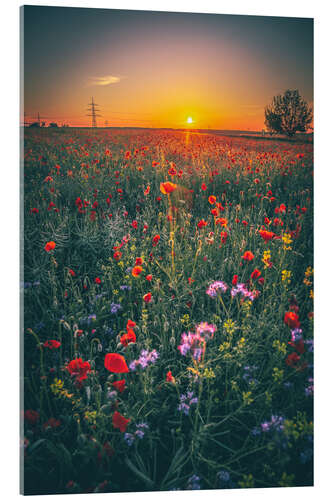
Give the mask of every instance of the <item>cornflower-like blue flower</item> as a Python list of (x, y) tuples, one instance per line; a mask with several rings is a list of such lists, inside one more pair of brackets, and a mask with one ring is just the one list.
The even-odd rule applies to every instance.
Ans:
[(112, 314), (116, 314), (118, 311), (122, 309), (121, 305), (120, 304), (116, 304), (112, 302), (110, 306), (110, 310)]
[(147, 423), (140, 423), (135, 425), (137, 430), (133, 433), (126, 433), (124, 434), (124, 438), (129, 447), (130, 446), (136, 441), (136, 438), (142, 440), (145, 434), (144, 430), (142, 429), (149, 429), (149, 427)]
[(185, 414), (185, 415), (189, 415), (189, 413), (191, 405), (196, 405), (198, 402), (198, 398), (192, 396), (194, 395), (193, 391), (189, 391), (185, 394), (180, 395), (180, 403), (178, 406), (178, 411)]
[(200, 484), (200, 477), (194, 474), (188, 480), (186, 489), (189, 490), (199, 490), (201, 489)]
[(128, 290), (129, 291), (131, 290), (131, 286), (127, 285), (121, 285), (120, 288), (122, 291)]
[(134, 444), (135, 439), (134, 435), (130, 433), (125, 433), (124, 435), (124, 439), (126, 443), (128, 446), (132, 446), (133, 442)]
[(217, 473), (217, 477), (221, 483), (225, 483), (229, 481), (230, 481), (230, 476), (229, 472), (225, 470), (221, 470), (221, 471)]
[(223, 294), (228, 289), (228, 285), (222, 281), (216, 281), (212, 283), (211, 283), (206, 291), (206, 294), (213, 298), (217, 297), (217, 294), (219, 290), (221, 290)]

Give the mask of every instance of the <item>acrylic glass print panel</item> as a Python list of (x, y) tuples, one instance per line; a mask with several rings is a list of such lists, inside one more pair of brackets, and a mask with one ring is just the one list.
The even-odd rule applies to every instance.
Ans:
[(22, 158), (22, 251), (22, 371), (21, 488), (24, 494), (54, 494), (254, 488), (313, 485), (313, 19), (25, 6), (21, 9), (22, 104), (21, 109)]

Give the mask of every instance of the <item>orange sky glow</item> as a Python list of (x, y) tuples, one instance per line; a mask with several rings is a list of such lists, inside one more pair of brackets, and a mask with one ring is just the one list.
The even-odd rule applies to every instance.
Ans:
[[(92, 96), (99, 107), (98, 126), (123, 126), (218, 129), (261, 130), (264, 126), (264, 108), (276, 94), (290, 88), (297, 88), (308, 102), (313, 101), (313, 60), (312, 19), (300, 19), (190, 14), (181, 14), (70, 8), (25, 7), (24, 20), (24, 108), (27, 120), (34, 121), (39, 111), (42, 121), (64, 123), (74, 126), (89, 126), (88, 105)], [(186, 123), (189, 116), (194, 123)]]

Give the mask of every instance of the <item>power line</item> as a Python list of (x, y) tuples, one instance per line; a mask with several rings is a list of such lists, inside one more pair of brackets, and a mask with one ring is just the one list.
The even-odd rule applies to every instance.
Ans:
[(91, 116), (92, 120), (92, 128), (96, 128), (97, 126), (96, 117), (101, 116), (101, 115), (97, 113), (99, 110), (97, 106), (100, 106), (94, 102), (93, 97), (91, 99), (91, 103), (88, 104), (88, 111), (90, 111), (90, 114), (85, 115), (87, 116)]

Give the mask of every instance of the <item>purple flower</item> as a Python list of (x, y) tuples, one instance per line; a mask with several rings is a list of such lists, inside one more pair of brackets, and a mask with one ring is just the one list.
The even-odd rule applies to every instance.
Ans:
[(185, 489), (190, 490), (198, 490), (201, 488), (200, 485), (200, 477), (196, 475), (193, 475), (188, 479), (187, 488)]
[(201, 336), (199, 332), (194, 333), (188, 332), (187, 334), (183, 333), (181, 337), (181, 344), (177, 347), (182, 355), (185, 356), (191, 351), (193, 358), (198, 361), (201, 359), (201, 355), (203, 351), (203, 347), (205, 344), (205, 339)]
[(243, 297), (248, 298), (252, 301), (253, 301), (256, 296), (257, 295), (253, 292), (249, 291), (246, 287), (244, 283), (240, 283), (231, 289), (231, 296), (234, 297), (238, 294), (241, 294)]
[(197, 397), (193, 397), (195, 392), (191, 391), (187, 391), (187, 393), (185, 394), (181, 394), (180, 397), (180, 403), (178, 406), (178, 410), (186, 415), (189, 415), (189, 413), (191, 405), (195, 405), (199, 402)]
[(122, 309), (121, 305), (120, 304), (116, 304), (112, 302), (110, 306), (110, 310), (112, 314), (116, 314), (118, 311)]
[(302, 338), (302, 329), (298, 328), (291, 330), (291, 338), (292, 342), (297, 342), (301, 340)]
[(200, 335), (204, 335), (205, 339), (212, 338), (214, 334), (217, 329), (216, 325), (212, 324), (208, 324), (207, 322), (202, 322), (196, 326), (196, 333), (198, 333)]
[(134, 360), (130, 363), (129, 368), (131, 371), (135, 371), (137, 366), (141, 366), (142, 369), (144, 369), (150, 364), (154, 364), (158, 358), (159, 357), (159, 353), (154, 349), (154, 350), (150, 352), (147, 350), (142, 350), (141, 352), (138, 360)]
[(307, 339), (309, 340), (305, 340), (304, 343), (308, 345), (308, 352), (313, 352), (314, 350), (314, 340), (312, 339)]
[(228, 482), (230, 479), (230, 475), (228, 471), (222, 470), (221, 471), (217, 473), (217, 478), (218, 478), (220, 482), (225, 483), (223, 482)]
[(206, 294), (213, 298), (217, 297), (217, 294), (218, 290), (221, 290), (223, 294), (228, 288), (227, 284), (222, 281), (216, 281), (212, 283), (211, 283), (206, 291)]
[(132, 446), (132, 445), (135, 440), (135, 438), (133, 434), (129, 433), (125, 433), (124, 435), (124, 439), (126, 443), (128, 446)]

